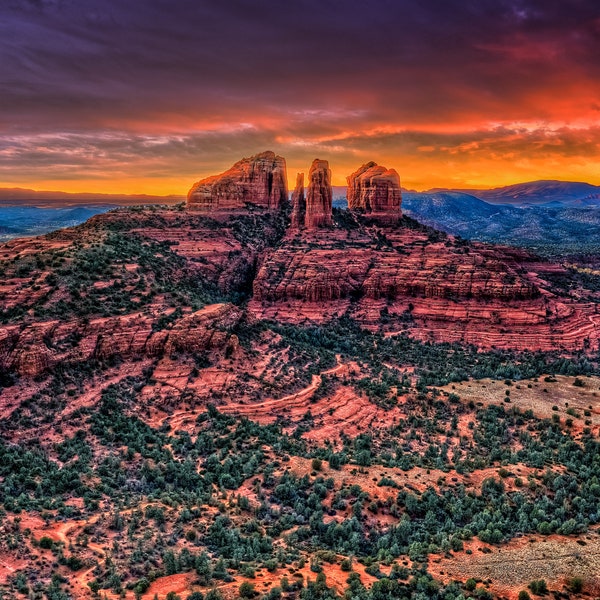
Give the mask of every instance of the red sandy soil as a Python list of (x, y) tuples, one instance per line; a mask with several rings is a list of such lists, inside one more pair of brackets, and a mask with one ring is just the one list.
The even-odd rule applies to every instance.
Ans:
[(0, 552), (0, 584), (6, 584), (7, 580), (14, 575), (16, 571), (25, 567), (29, 561), (28, 559), (20, 559), (8, 552)]
[[(166, 597), (167, 594), (172, 591), (184, 597), (190, 592), (192, 583), (195, 577), (195, 573), (182, 573), (161, 577), (157, 579), (153, 582), (148, 590), (141, 598), (151, 600), (157, 595), (160, 600)], [(134, 598), (133, 592), (129, 592), (125, 598)]]
[[(346, 486), (357, 484), (373, 498), (377, 499), (396, 498), (399, 489), (388, 486), (378, 486), (377, 483), (384, 477), (393, 480), (402, 488), (409, 489), (416, 493), (421, 493), (429, 487), (439, 490), (441, 486), (464, 484), (467, 489), (480, 490), (482, 482), (490, 477), (500, 479), (499, 468), (494, 467), (478, 470), (472, 473), (460, 474), (454, 471), (444, 472), (440, 470), (414, 467), (407, 471), (396, 468), (373, 465), (367, 468), (362, 468), (355, 465), (344, 465), (338, 470), (329, 468), (326, 461), (322, 461), (322, 470), (318, 473), (326, 478), (333, 478), (337, 489)], [(508, 492), (519, 489), (515, 486), (513, 475), (525, 479), (531, 475), (536, 475), (539, 471), (519, 463), (506, 469), (512, 474), (502, 480)], [(300, 477), (313, 472), (311, 459), (299, 457), (291, 457), (285, 467)]]
[[(253, 578), (236, 576), (232, 582), (218, 585), (218, 588), (227, 600), (239, 597), (237, 592), (241, 584), (246, 581), (254, 585), (257, 592), (266, 593), (273, 587), (280, 586), (281, 578), (286, 577), (291, 584), (302, 576), (305, 583), (316, 580), (317, 574), (310, 570), (310, 563), (308, 559), (305, 566), (300, 569), (286, 568), (279, 568), (272, 572), (262, 569), (257, 570)], [(141, 597), (145, 600), (152, 600), (157, 593), (159, 600), (163, 600), (170, 591), (174, 591), (184, 597), (191, 591), (197, 590), (205, 592), (211, 588), (193, 585), (194, 573), (184, 573), (159, 578), (152, 583), (147, 593)], [(349, 586), (346, 582), (350, 573), (342, 571), (339, 565), (322, 562), (323, 573), (326, 577), (326, 584), (341, 594)], [(363, 564), (353, 561), (353, 571), (358, 573), (363, 584), (368, 588), (372, 585), (376, 578), (366, 573)], [(126, 597), (133, 598), (133, 594), (128, 593)], [(338, 563), (344, 557), (338, 557)]]

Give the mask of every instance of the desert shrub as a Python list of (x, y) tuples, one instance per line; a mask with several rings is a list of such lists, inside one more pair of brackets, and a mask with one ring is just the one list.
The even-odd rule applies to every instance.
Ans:
[(548, 591), (546, 581), (542, 579), (536, 580), (531, 581), (528, 587), (534, 595), (545, 595)]

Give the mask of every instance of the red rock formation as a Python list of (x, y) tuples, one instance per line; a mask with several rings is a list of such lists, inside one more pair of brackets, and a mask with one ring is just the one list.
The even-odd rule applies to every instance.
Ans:
[[(421, 340), (469, 342), (483, 348), (494, 347), (527, 350), (597, 350), (600, 337), (600, 315), (595, 304), (556, 291), (548, 282), (567, 272), (564, 266), (541, 263), (522, 250), (465, 242), (413, 225), (371, 228), (357, 218), (350, 227), (304, 230), (300, 237), (295, 230), (282, 237), (282, 217), (265, 211), (251, 216), (215, 212), (209, 217), (194, 211), (155, 209), (148, 211), (121, 210), (98, 216), (84, 225), (45, 237), (10, 241), (1, 247), (7, 271), (0, 278), (0, 310), (6, 314), (50, 294), (50, 303), (63, 298), (60, 286), (52, 293), (46, 268), (18, 276), (10, 269), (22, 259), (58, 252), (68, 257), (70, 245), (88, 242), (118, 228), (165, 245), (180, 257), (180, 277), (198, 277), (218, 286), (223, 293), (235, 295), (252, 285), (254, 297), (249, 303), (248, 318), (263, 317), (297, 324), (306, 321), (323, 322), (346, 313), (364, 326), (391, 334), (402, 332)], [(156, 332), (157, 320), (169, 310), (169, 299), (158, 295), (151, 304), (127, 314), (102, 318), (96, 313), (87, 322), (75, 317), (49, 320), (31, 309), (18, 321), (0, 327), (0, 368), (31, 377), (62, 362), (76, 363), (95, 358), (103, 361), (118, 356), (124, 360), (175, 355), (180, 352), (208, 352), (223, 356), (234, 354), (238, 343), (231, 325), (241, 318), (243, 309), (230, 305), (212, 305), (192, 314), (188, 309), (173, 323)], [(93, 283), (93, 287), (112, 285), (112, 277)], [(136, 288), (124, 287), (123, 294), (136, 295)], [(125, 265), (135, 273), (136, 264)]]
[(248, 308), (255, 317), (291, 322), (323, 322), (347, 314), (367, 327), (391, 333), (403, 333), (427, 341), (455, 341), (471, 343), (483, 348), (495, 347), (522, 350), (541, 350), (597, 348), (600, 340), (600, 313), (596, 314), (594, 306), (551, 294), (543, 278), (544, 265), (530, 265), (533, 258), (523, 251), (479, 244), (464, 247), (450, 237), (440, 239), (426, 231), (399, 227), (372, 231), (367, 228), (350, 230), (334, 229), (325, 237), (306, 231), (300, 246), (297, 237), (289, 237), (275, 249), (268, 252), (254, 281), (253, 298)]
[[(93, 319), (89, 323), (48, 321), (22, 327), (18, 325), (0, 327), (0, 369), (17, 372), (20, 376), (33, 377), (57, 364), (65, 362), (74, 363), (87, 361), (93, 358), (104, 361), (114, 357), (129, 359), (137, 357), (157, 357), (174, 352), (197, 352), (217, 350), (224, 351), (239, 344), (237, 338), (231, 331), (243, 316), (242, 311), (232, 304), (216, 304), (207, 306), (178, 320), (171, 329), (153, 331), (155, 317), (139, 313), (118, 317)], [(76, 345), (68, 344), (64, 341), (72, 338), (74, 334), (80, 339)]]
[(296, 185), (291, 199), (292, 203), (291, 227), (295, 229), (299, 229), (304, 226), (306, 211), (306, 201), (304, 193), (304, 173), (297, 173)]
[(305, 225), (307, 229), (330, 226), (332, 225), (332, 200), (331, 171), (327, 160), (314, 159), (309, 172), (309, 182), (306, 203), (306, 210)]
[(285, 159), (280, 156), (276, 156), (272, 151), (267, 151), (248, 158), (244, 158), (235, 164), (227, 171), (219, 175), (208, 177), (194, 184), (188, 194), (187, 208), (207, 211), (211, 210), (234, 209), (244, 208), (247, 203), (271, 209), (278, 209), (287, 199), (287, 179)]
[(347, 177), (348, 186), (347, 195), (349, 209), (361, 210), (373, 217), (389, 220), (396, 220), (400, 218), (401, 192), (399, 174), (393, 169), (388, 169), (373, 162), (369, 162), (361, 166), (358, 170)]

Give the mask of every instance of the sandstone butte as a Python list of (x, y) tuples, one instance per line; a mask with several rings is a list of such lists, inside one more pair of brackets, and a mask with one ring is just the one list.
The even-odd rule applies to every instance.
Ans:
[[(188, 194), (188, 209), (211, 211), (238, 209), (251, 205), (274, 210), (280, 209), (287, 202), (286, 160), (269, 150), (241, 160), (224, 173), (203, 179), (193, 185)], [(388, 169), (372, 161), (362, 165), (359, 169), (347, 177), (347, 195), (349, 208), (383, 221), (394, 222), (401, 218), (401, 191), (399, 174), (393, 169)], [(327, 160), (314, 159), (310, 169), (306, 196), (304, 185), (304, 173), (298, 173), (292, 199), (291, 226), (295, 229), (304, 228), (311, 229), (331, 226), (332, 199), (331, 172)]]
[(222, 210), (243, 208), (248, 203), (270, 209), (279, 209), (287, 200), (287, 176), (285, 159), (271, 151), (266, 151), (249, 158), (244, 158), (236, 163), (227, 171), (219, 175), (207, 177), (194, 184), (188, 193), (188, 208), (199, 210)]
[(398, 220), (401, 216), (401, 191), (399, 174), (393, 169), (388, 169), (373, 162), (368, 162), (360, 167), (357, 171), (347, 177), (348, 188), (347, 193), (348, 207), (352, 210), (360, 210), (372, 217), (388, 220)]
[[(181, 268), (218, 289), (225, 297), (250, 296), (246, 307), (218, 303), (181, 316), (168, 330), (154, 331), (153, 322), (169, 308), (159, 297), (145, 311), (102, 318), (52, 320), (30, 314), (21, 322), (0, 326), (0, 368), (31, 377), (61, 362), (85, 362), (91, 358), (156, 356), (163, 353), (219, 347), (223, 353), (235, 351), (235, 325), (242, 319), (268, 319), (297, 324), (322, 323), (345, 314), (367, 328), (392, 335), (401, 333), (424, 341), (469, 343), (483, 349), (497, 348), (537, 351), (599, 351), (600, 317), (597, 304), (559, 290), (551, 282), (567, 274), (566, 266), (545, 262), (523, 250), (460, 240), (420, 225), (404, 216), (396, 220), (363, 219), (359, 213), (331, 215), (331, 176), (327, 161), (316, 160), (311, 169), (305, 208), (303, 201), (303, 176), (298, 176), (291, 215), (299, 230), (285, 225), (291, 209), (282, 199), (283, 183), (273, 207), (264, 197), (269, 185), (260, 190), (258, 200), (246, 194), (246, 200), (264, 207), (263, 214), (251, 214), (245, 205), (231, 211), (237, 200), (226, 199), (218, 207), (229, 206), (229, 211), (211, 210), (210, 217), (191, 203), (192, 210), (154, 209), (150, 211), (117, 210), (95, 217), (82, 226), (40, 238), (12, 240), (1, 247), (8, 264), (17, 257), (34, 256), (83, 244), (93, 236), (119, 229), (164, 245), (181, 258)], [(0, 311), (29, 304), (51, 291), (42, 274), (0, 279)], [(269, 152), (241, 162), (227, 174), (229, 188), (237, 192), (249, 182), (266, 182), (276, 163), (284, 170), (284, 161)], [(240, 180), (232, 179), (236, 169)]]

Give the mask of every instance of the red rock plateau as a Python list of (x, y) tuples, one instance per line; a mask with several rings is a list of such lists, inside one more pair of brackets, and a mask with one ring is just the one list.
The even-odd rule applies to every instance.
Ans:
[(401, 191), (399, 174), (393, 169), (388, 169), (373, 162), (369, 162), (361, 166), (358, 170), (347, 177), (348, 187), (347, 193), (348, 207), (352, 210), (360, 210), (372, 217), (392, 222), (398, 220), (401, 216)]
[(188, 194), (188, 208), (199, 210), (212, 210), (235, 209), (243, 208), (247, 203), (270, 209), (278, 209), (287, 199), (287, 180), (285, 159), (270, 151), (266, 151), (249, 158), (245, 158), (236, 163), (227, 171), (219, 175), (208, 177), (194, 184)]
[[(20, 310), (21, 318), (6, 319), (0, 330), (0, 368), (31, 377), (62, 362), (84, 362), (93, 359), (149, 357), (183, 350), (216, 349), (230, 353), (237, 343), (231, 329), (242, 319), (270, 319), (296, 324), (321, 323), (347, 314), (368, 329), (382, 331), (388, 336), (403, 334), (425, 341), (469, 343), (483, 349), (497, 348), (537, 351), (597, 350), (600, 334), (600, 315), (595, 304), (553, 288), (551, 278), (566, 273), (566, 267), (542, 262), (524, 251), (457, 240), (403, 218), (398, 223), (372, 222), (348, 211), (331, 216), (331, 176), (327, 161), (315, 160), (310, 171), (304, 230), (289, 228), (288, 209), (281, 205), (285, 187), (280, 180), (285, 171), (283, 159), (269, 152), (239, 162), (227, 175), (211, 179), (216, 207), (233, 207), (238, 200), (219, 203), (226, 188), (257, 204), (274, 208), (257, 214), (249, 208), (206, 214), (178, 209), (117, 210), (94, 218), (82, 226), (45, 237), (7, 242), (1, 250), (6, 267), (0, 280), (0, 309), (6, 316)], [(85, 301), (92, 292), (104, 303), (104, 292), (130, 298), (131, 309), (107, 317), (93, 313), (87, 318), (55, 310), (67, 296), (73, 284), (60, 283), (61, 269), (51, 274), (59, 283), (50, 284), (49, 271), (35, 263), (72, 264), (74, 252), (110, 235), (111, 231), (125, 231), (147, 243), (159, 244), (158, 255), (168, 250), (177, 264), (172, 280), (201, 281), (217, 290), (226, 301), (238, 294), (251, 295), (247, 308), (224, 302), (175, 314), (165, 293), (153, 291), (152, 301), (140, 304), (142, 286), (154, 285), (141, 262), (119, 260), (118, 271), (104, 278), (95, 275), (88, 288), (80, 288), (75, 304)], [(296, 224), (300, 223), (302, 181), (299, 177), (295, 192)], [(266, 179), (257, 165), (270, 165), (273, 180)], [(154, 325), (161, 316), (172, 320), (167, 328)], [(371, 192), (357, 184), (361, 198)], [(254, 185), (259, 191), (249, 197)], [(196, 202), (192, 191), (190, 207)], [(160, 268), (153, 277), (160, 279)]]
[(347, 314), (371, 329), (383, 329), (388, 336), (403, 332), (422, 341), (470, 343), (479, 347), (530, 350), (571, 350), (598, 347), (600, 316), (595, 305), (555, 295), (544, 280), (545, 275), (555, 274), (561, 267), (540, 262), (524, 251), (475, 243), (465, 244), (451, 237), (406, 225), (371, 227), (359, 225), (357, 220), (356, 227), (338, 228), (328, 232), (312, 231), (299, 236), (290, 232), (278, 248), (267, 253), (255, 280), (250, 309), (256, 316), (290, 322), (321, 322)]
[(305, 228), (312, 229), (331, 226), (332, 222), (332, 200), (331, 171), (327, 160), (314, 159), (309, 172), (309, 181), (306, 204)]

